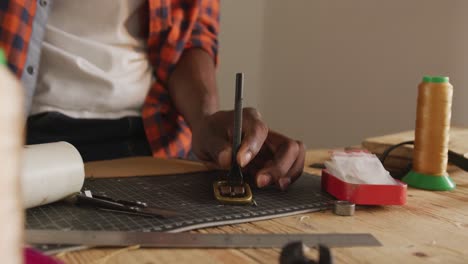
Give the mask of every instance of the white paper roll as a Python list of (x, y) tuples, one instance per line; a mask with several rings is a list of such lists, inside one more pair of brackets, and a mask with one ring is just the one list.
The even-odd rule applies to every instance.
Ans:
[(53, 143), (33, 145), (29, 145), (24, 148), (22, 169), (21, 184), (24, 208), (29, 208), (54, 202), (62, 199), (81, 190), (83, 185), (85, 176), (83, 160), (75, 147), (66, 142)]

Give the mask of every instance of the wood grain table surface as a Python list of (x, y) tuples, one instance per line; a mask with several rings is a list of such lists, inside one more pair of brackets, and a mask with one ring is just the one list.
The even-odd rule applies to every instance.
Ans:
[[(406, 206), (364, 207), (358, 207), (353, 217), (336, 216), (330, 211), (312, 213), (263, 221), (192, 231), (198, 233), (335, 233), (371, 233), (382, 243), (383, 247), (332, 248), (335, 263), (468, 263), (468, 173), (452, 168), (449, 173), (457, 184), (456, 190), (451, 192), (433, 192), (409, 188)], [(146, 264), (159, 263), (278, 263), (280, 249), (172, 249), (96, 248), (87, 250), (60, 254), (55, 256), (66, 263), (93, 263), (97, 264), (108, 263), (142, 263)], [(161, 174), (207, 170), (204, 166), (196, 163), (176, 160), (156, 160), (149, 158), (132, 158), (128, 159), (90, 163), (86, 164), (86, 172), (89, 177), (96, 177)], [(307, 153), (306, 164), (323, 162), (329, 155), (327, 150), (312, 150)], [(309, 173), (320, 174), (318, 170), (306, 168)], [(316, 257), (316, 253), (314, 249), (308, 254), (312, 257)]]

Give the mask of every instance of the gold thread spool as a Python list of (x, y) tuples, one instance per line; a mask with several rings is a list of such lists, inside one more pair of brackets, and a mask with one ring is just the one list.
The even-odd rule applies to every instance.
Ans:
[(446, 175), (448, 156), (448, 147), (452, 100), (453, 90), (453, 86), (449, 83), (426, 83), (424, 82), (419, 85), (415, 138), (414, 161), (414, 170), (421, 173), (433, 175)]
[(425, 189), (436, 190), (447, 190), (454, 189), (455, 185), (447, 173), (449, 132), (450, 128), (451, 111), (453, 92), (453, 87), (449, 82), (449, 77), (424, 77), (422, 82), (418, 87), (417, 115), (416, 120), (415, 140), (413, 160), (413, 169), (403, 180), (411, 186)]

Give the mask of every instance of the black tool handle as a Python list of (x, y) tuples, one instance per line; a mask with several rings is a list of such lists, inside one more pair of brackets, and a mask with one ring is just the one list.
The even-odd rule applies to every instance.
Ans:
[(243, 73), (237, 73), (236, 76), (235, 91), (234, 120), (232, 148), (232, 158), (231, 169), (228, 175), (228, 183), (230, 186), (239, 185), (243, 184), (243, 177), (242, 172), (239, 165), (237, 161), (237, 154), (241, 144), (242, 130), (242, 111), (243, 113), (242, 98), (244, 77)]
[(244, 73), (237, 73), (236, 76), (235, 104), (234, 109), (235, 114), (234, 123), (233, 134), (232, 157), (232, 163), (233, 165), (237, 164), (237, 155), (239, 148), (241, 144), (242, 128), (242, 120), (243, 104), (242, 106), (243, 97), (242, 92), (243, 94)]

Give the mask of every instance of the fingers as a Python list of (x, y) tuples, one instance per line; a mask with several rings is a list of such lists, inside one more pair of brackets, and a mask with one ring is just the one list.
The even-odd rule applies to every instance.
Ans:
[(205, 153), (197, 155), (200, 160), (211, 168), (224, 169), (228, 169), (231, 165), (232, 157), (232, 153), (231, 146), (220, 140), (215, 140), (219, 143), (212, 143), (211, 147), (207, 149)]
[(232, 154), (232, 148), (229, 146), (224, 146), (224, 148), (220, 151), (219, 151), (217, 156), (216, 159), (220, 167), (226, 169), (230, 167), (231, 166)]
[(197, 157), (206, 164), (210, 164), (210, 167), (222, 168), (226, 169), (230, 166), (232, 157), (231, 145), (229, 142), (229, 135), (228, 130), (229, 120), (225, 117), (228, 116), (228, 112), (224, 111), (220, 111), (203, 119), (201, 124), (195, 127), (192, 132), (192, 150)]
[(275, 149), (273, 159), (266, 163), (264, 168), (259, 171), (256, 175), (257, 186), (261, 188), (271, 184), (276, 184), (281, 190), (285, 190), (289, 185), (300, 177), (303, 171), (305, 155), (305, 147), (303, 143), (298, 141), (294, 141), (276, 133), (270, 134), (267, 140), (269, 145)]
[[(275, 183), (280, 189), (284, 190), (301, 175), (304, 167), (305, 147), (301, 142), (293, 140), (275, 132), (269, 130), (267, 126), (261, 121), (259, 113), (255, 110), (247, 107), (243, 112), (243, 138), (237, 154), (236, 159), (241, 167), (255, 175), (255, 180), (258, 187), (264, 187)], [(211, 163), (221, 168), (227, 169), (231, 166), (232, 160), (232, 130), (233, 118), (232, 111), (226, 112), (220, 111), (202, 120), (202, 123), (198, 125), (193, 129), (192, 148), (194, 152), (200, 160)]]
[[(243, 122), (242, 126), (243, 138), (236, 159), (241, 167), (245, 167), (259, 152), (268, 134), (268, 127), (260, 119), (260, 115), (254, 108), (245, 108), (243, 111)], [(228, 112), (221, 112), (212, 119), (213, 126), (217, 125), (225, 128), (225, 130), (219, 129), (213, 133), (211, 138), (206, 140), (210, 145), (206, 147), (208, 151), (210, 159), (218, 163), (219, 167), (227, 169), (231, 165), (232, 159), (232, 124), (233, 116)]]
[[(192, 149), (199, 159), (206, 162), (212, 162), (222, 168), (228, 169), (231, 165), (232, 161), (232, 134), (234, 116), (232, 111), (220, 111), (203, 119), (200, 124), (194, 127), (192, 135)], [(265, 123), (261, 120), (260, 115), (254, 108), (245, 108), (243, 111), (243, 118), (242, 127), (243, 137), (239, 149), (235, 158), (241, 167), (244, 167), (257, 156), (269, 134), (269, 130)]]
[(293, 183), (295, 181), (302, 175), (304, 167), (306, 150), (305, 146), (302, 142), (298, 141), (296, 141), (299, 146), (299, 153), (296, 160), (288, 172), (287, 178), (288, 177), (292, 180), (289, 182)]
[(266, 164), (265, 168), (258, 172), (257, 183), (259, 187), (264, 187), (266, 183), (270, 184), (275, 182), (281, 189), (285, 189), (290, 184), (290, 180), (287, 176), (290, 169), (295, 162), (299, 152), (299, 148), (298, 144), (294, 141), (286, 141), (281, 144), (278, 148), (273, 159)]
[(243, 111), (243, 135), (242, 142), (237, 155), (237, 160), (240, 166), (244, 167), (257, 155), (266, 139), (268, 135), (268, 128), (264, 122), (260, 120), (260, 115), (255, 109), (251, 108), (245, 108)]

